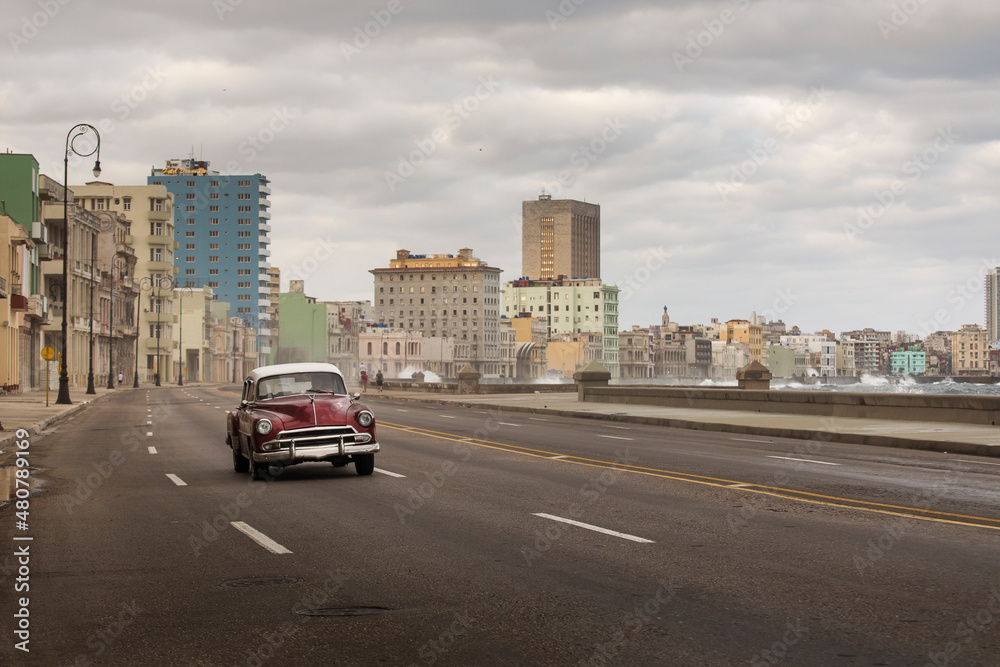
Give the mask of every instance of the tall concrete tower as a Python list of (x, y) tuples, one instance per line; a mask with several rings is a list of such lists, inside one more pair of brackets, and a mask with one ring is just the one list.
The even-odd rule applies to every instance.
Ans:
[(552, 200), (551, 195), (541, 194), (537, 201), (522, 201), (522, 275), (535, 280), (553, 279), (561, 275), (570, 278), (600, 278), (600, 206), (570, 199)]

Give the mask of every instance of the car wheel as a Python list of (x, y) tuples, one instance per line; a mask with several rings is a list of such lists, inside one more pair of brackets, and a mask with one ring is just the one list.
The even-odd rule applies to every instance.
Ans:
[(249, 460), (238, 451), (236, 447), (233, 447), (232, 450), (234, 471), (240, 473), (246, 473), (249, 469), (250, 464)]
[(374, 470), (374, 455), (372, 454), (357, 455), (354, 460), (356, 470), (358, 475), (371, 475)]
[(269, 467), (268, 463), (260, 463), (250, 459), (249, 464), (252, 479), (257, 481), (264, 480), (268, 477)]

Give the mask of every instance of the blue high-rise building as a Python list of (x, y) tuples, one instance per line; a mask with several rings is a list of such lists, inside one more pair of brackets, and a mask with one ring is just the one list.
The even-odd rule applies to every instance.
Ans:
[[(170, 159), (163, 169), (153, 169), (147, 184), (163, 184), (174, 197), (174, 231), (177, 248), (174, 253), (177, 285), (181, 287), (212, 287), (218, 301), (229, 302), (233, 315), (241, 318), (261, 336), (268, 335), (268, 288), (270, 211), (268, 179), (261, 174), (243, 175), (223, 175), (209, 169), (209, 162), (191, 159)], [(258, 338), (258, 351), (264, 354)]]

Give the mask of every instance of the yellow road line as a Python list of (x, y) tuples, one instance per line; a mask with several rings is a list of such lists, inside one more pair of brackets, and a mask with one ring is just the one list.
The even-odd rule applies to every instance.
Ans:
[[(1000, 519), (968, 515), (839, 497), (720, 478), (588, 458), (569, 454), (514, 445), (392, 423), (380, 422), (381, 427), (491, 449), (591, 467), (631, 472), (666, 479), (699, 484), (727, 490), (760, 494), (805, 503), (884, 514), (942, 523), (1000, 530)], [(748, 484), (744, 487), (732, 488), (731, 484)], [(554, 460), (554, 456), (565, 457)], [(969, 519), (963, 522), (955, 519)], [(978, 520), (985, 523), (971, 523)]]

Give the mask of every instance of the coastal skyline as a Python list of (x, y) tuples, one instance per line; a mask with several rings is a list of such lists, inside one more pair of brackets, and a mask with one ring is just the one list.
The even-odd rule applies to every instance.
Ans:
[[(121, 185), (144, 183), (152, 168), (193, 153), (222, 173), (263, 173), (273, 184), (273, 265), (282, 268), (282, 280), (305, 278), (307, 292), (323, 300), (371, 299), (370, 269), (385, 266), (401, 247), (416, 253), (444, 253), (468, 246), (510, 281), (521, 275), (520, 205), (543, 192), (602, 205), (602, 280), (630, 291), (620, 306), (620, 327), (656, 325), (666, 305), (673, 320), (686, 324), (750, 317), (751, 310), (806, 332), (865, 328), (922, 333), (984, 323), (983, 276), (1000, 263), (991, 232), (1000, 208), (993, 176), (1000, 163), (997, 72), (1000, 8), (979, 3), (847, 2), (835, 7), (786, 2), (554, 2), (545, 4), (386, 0), (347, 8), (309, 2), (286, 3), (280, 12), (249, 0), (188, 1), (139, 9), (129, 2), (14, 1), (6, 12), (0, 53), (8, 73), (0, 94), (0, 149), (36, 155), (43, 173), (61, 181), (65, 132), (81, 121), (102, 131), (102, 180)], [(70, 184), (92, 180), (87, 164), (70, 168)]]

